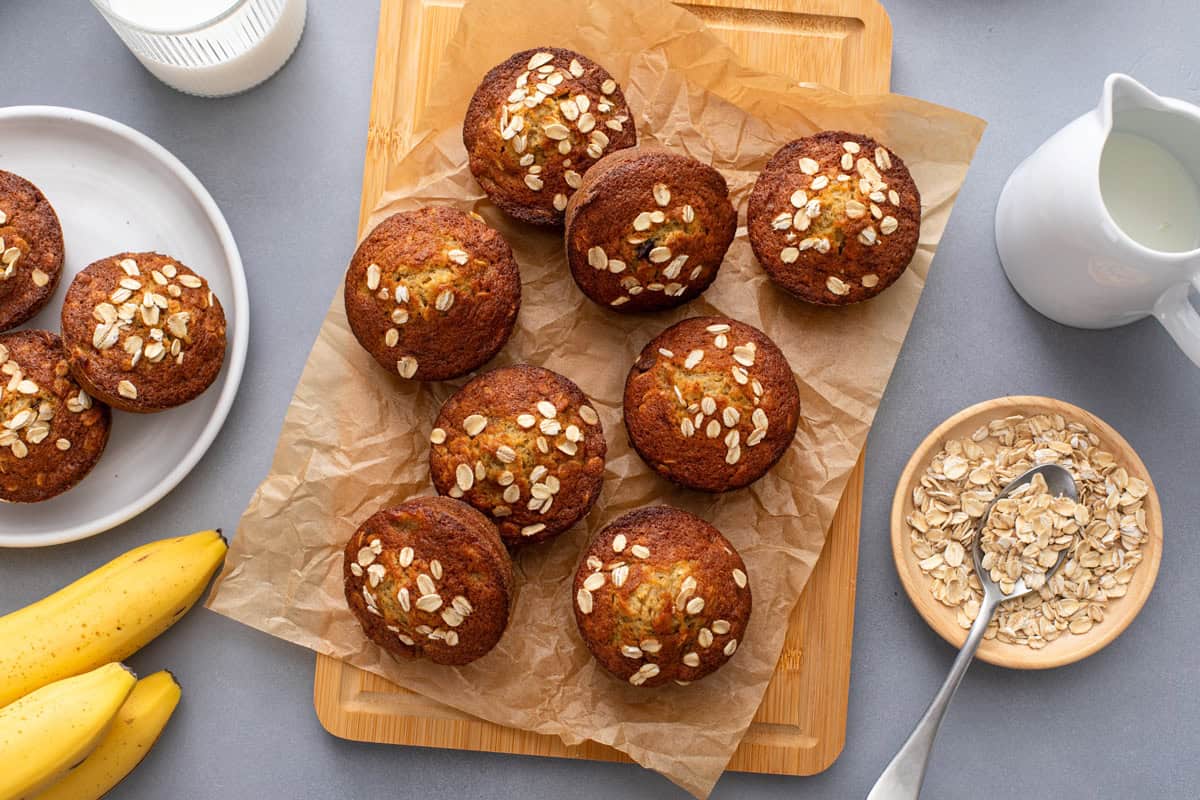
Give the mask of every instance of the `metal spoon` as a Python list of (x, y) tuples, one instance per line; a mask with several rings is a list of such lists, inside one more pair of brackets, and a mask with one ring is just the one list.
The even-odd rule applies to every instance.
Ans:
[[(1064, 496), (1078, 502), (1076, 484), (1068, 470), (1056, 464), (1047, 464), (1030, 469), (1009, 483), (989, 505), (976, 528), (972, 548), (975, 571), (983, 587), (984, 593), (979, 612), (957, 657), (944, 683), (907, 740), (883, 772), (868, 795), (866, 800), (914, 800), (918, 798), (936, 734), (946, 711), (971, 662), (998, 605), (1007, 600), (1022, 597), (1030, 592), (1021, 577), (1010, 594), (1005, 594), (981, 566), (981, 532), (998, 500), (1008, 496), (1016, 489), (1030, 482), (1036, 474), (1042, 473), (1051, 496)], [(1064, 561), (1069, 547), (1060, 552), (1056, 562), (1046, 574), (1047, 581), (1056, 572)]]

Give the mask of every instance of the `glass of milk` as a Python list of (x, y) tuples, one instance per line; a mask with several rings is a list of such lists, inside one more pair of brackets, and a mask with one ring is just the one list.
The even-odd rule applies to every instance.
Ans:
[(163, 82), (183, 92), (206, 97), (226, 96), (250, 89), (270, 77), (284, 65), (298, 44), (306, 19), (306, 0), (91, 0), (109, 24), (143, 65)]

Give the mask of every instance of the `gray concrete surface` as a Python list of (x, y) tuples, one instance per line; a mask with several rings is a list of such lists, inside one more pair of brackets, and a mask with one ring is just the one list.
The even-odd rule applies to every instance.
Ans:
[[(1151, 320), (1106, 333), (1060, 328), (1024, 306), (1004, 281), (992, 242), (992, 209), (1005, 176), (1043, 138), (1097, 101), (1105, 74), (1126, 70), (1158, 91), (1200, 103), (1200, 53), (1196, 1), (894, 0), (888, 4), (895, 27), (894, 90), (976, 113), (991, 122), (964, 188), (870, 439), (847, 745), (837, 764), (820, 776), (805, 779), (729, 774), (718, 785), (715, 797), (862, 797), (927, 703), (954, 653), (924, 625), (900, 590), (888, 548), (887, 515), (895, 481), (911, 449), (940, 420), (970, 403), (1004, 394), (1043, 393), (1081, 404), (1116, 426), (1141, 453), (1160, 489), (1167, 520), (1165, 556), (1156, 589), (1137, 622), (1113, 645), (1082, 663), (1041, 674), (974, 665), (945, 721), (926, 786), (928, 798), (1050, 798), (1182, 798), (1200, 795), (1200, 699), (1195, 618), (1200, 592), (1188, 569), (1200, 564), (1196, 477), (1200, 375)], [(290, 65), (249, 95), (213, 102), (176, 94), (145, 73), (84, 0), (4, 0), (0, 5), (0, 104), (58, 104), (105, 114), (142, 130), (178, 155), (210, 189), (234, 228), (246, 263), (253, 307), (250, 355), (240, 396), (221, 435), (200, 465), (172, 494), (133, 522), (89, 541), (38, 551), (0, 553), (0, 611), (12, 610), (142, 541), (214, 524), (231, 530), (269, 462), (290, 394), (354, 243), (377, 18), (377, 0), (312, 0), (308, 31)], [(131, 660), (142, 671), (172, 666), (185, 684), (184, 701), (154, 753), (112, 797), (192, 799), (379, 797), (681, 797), (667, 781), (637, 767), (357, 744), (327, 736), (312, 712), (313, 654), (200, 610)]]

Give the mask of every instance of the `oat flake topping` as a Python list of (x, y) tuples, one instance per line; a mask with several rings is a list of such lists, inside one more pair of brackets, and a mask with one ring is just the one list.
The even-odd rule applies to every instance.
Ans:
[[(688, 667), (698, 667), (702, 661), (698, 651), (706, 651), (715, 646), (727, 657), (732, 656), (737, 646), (736, 639), (720, 640), (731, 632), (731, 622), (722, 618), (707, 619), (702, 616), (707, 606), (702, 587), (693, 575), (688, 574), (674, 588), (673, 611), (685, 616), (684, 639), (678, 648), (682, 651), (681, 662)], [(620, 590), (631, 580), (640, 581), (642, 568), (638, 561), (648, 559), (652, 553), (648, 546), (639, 542), (630, 543), (625, 534), (617, 534), (612, 541), (613, 558), (606, 562), (593, 555), (585, 564), (591, 571), (576, 594), (576, 605), (582, 614), (591, 614), (594, 609), (595, 595), (611, 583), (611, 591)], [(645, 662), (627, 679), (631, 685), (639, 686), (662, 671), (657, 661), (662, 648), (661, 642), (653, 637), (620, 644), (620, 652), (628, 659)], [(732, 573), (737, 590), (745, 589), (747, 583), (745, 574), (736, 568)], [(634, 559), (621, 557), (627, 549)]]
[[(491, 515), (498, 519), (512, 516), (514, 505), (544, 515), (552, 508), (562, 484), (556, 473), (563, 458), (583, 460), (580, 444), (585, 438), (584, 426), (597, 426), (600, 418), (589, 404), (579, 407), (579, 422), (571, 420), (567, 409), (560, 411), (550, 400), (544, 399), (514, 418), (494, 417), (474, 412), (463, 419), (461, 426), (462, 435), (474, 438), (487, 429), (502, 431), (514, 425), (521, 431), (538, 432), (534, 440), (536, 455), (527, 471), (519, 464), (517, 451), (510, 444), (499, 444), (486, 460), (478, 460), (471, 464), (460, 462), (455, 469), (455, 483), (446, 494), (459, 500), (478, 486), (494, 484), (503, 502), (490, 508)], [(450, 435), (458, 433), (435, 427), (429, 440), (434, 447), (450, 447)], [(520, 531), (523, 536), (533, 536), (545, 530), (546, 524), (534, 523), (523, 526)], [(524, 436), (509, 440), (515, 443)]]
[[(459, 635), (456, 630), (475, 610), (466, 596), (447, 597), (438, 590), (437, 583), (443, 579), (443, 567), (437, 559), (431, 559), (418, 570), (415, 579), (401, 586), (397, 593), (397, 599), (403, 612), (408, 615), (412, 632), (432, 641), (441, 641), (454, 648), (459, 645)], [(376, 589), (386, 574), (386, 567), (376, 559), (382, 554), (382, 542), (377, 537), (358, 550), (355, 561), (349, 565), (353, 576), (362, 579), (361, 592), (369, 612), (381, 617), (376, 598), (372, 590)], [(398, 566), (406, 571), (403, 577), (408, 578), (410, 567), (421, 560), (411, 547), (403, 547), (397, 558)], [(404, 645), (415, 646), (415, 640), (396, 626), (388, 627)]]
[(612, 257), (600, 246), (592, 246), (587, 253), (588, 264), (598, 271), (606, 270), (615, 275), (621, 275), (620, 284), (625, 293), (610, 301), (611, 306), (622, 305), (644, 291), (661, 292), (668, 296), (679, 296), (685, 293), (689, 285), (703, 274), (706, 266), (697, 264), (688, 265), (689, 254), (672, 251), (669, 246), (651, 246), (664, 235), (677, 231), (687, 235), (695, 221), (695, 209), (689, 203), (678, 203), (672, 208), (673, 193), (665, 183), (655, 183), (647, 200), (648, 209), (638, 212), (631, 221), (626, 234), (626, 243), (637, 247), (638, 263), (630, 265), (620, 258)]
[[(748, 390), (749, 403), (736, 403), (728, 397), (720, 398), (704, 394), (701, 381), (675, 382), (672, 387), (678, 406), (679, 434), (686, 439), (702, 435), (713, 440), (720, 437), (726, 449), (725, 462), (731, 466), (741, 459), (742, 447), (755, 447), (765, 439), (770, 423), (767, 413), (760, 405), (764, 394), (764, 386), (753, 374), (757, 356), (757, 343), (750, 341), (733, 345), (731, 353), (733, 362), (728, 372), (735, 383)], [(724, 350), (730, 346), (731, 326), (726, 323), (716, 323), (706, 327), (706, 332), (713, 336), (713, 345), (716, 350)], [(682, 370), (702, 373), (709, 371), (705, 364), (706, 350), (697, 349), (689, 352), (682, 360)], [(679, 364), (680, 358), (670, 351), (659, 349), (659, 357), (674, 364)]]
[[(455, 266), (467, 266), (471, 261), (471, 255), (453, 242), (444, 251), (444, 262), (432, 262), (426, 269), (407, 274), (399, 270), (386, 272), (376, 263), (369, 264), (365, 272), (364, 283), (366, 290), (375, 296), (378, 301), (389, 306), (388, 318), (391, 324), (384, 332), (383, 343), (388, 349), (400, 346), (402, 327), (408, 323), (413, 315), (447, 314), (455, 304), (457, 299)], [(410, 355), (401, 355), (396, 362), (397, 374), (406, 379), (413, 378), (418, 368), (418, 360)]]
[(540, 192), (546, 189), (544, 155), (537, 147), (530, 149), (530, 143), (548, 140), (563, 158), (563, 185), (553, 187), (552, 205), (559, 212), (566, 208), (569, 197), (580, 185), (586, 166), (578, 162), (601, 159), (611, 142), (606, 131), (621, 132), (629, 117), (615, 106), (611, 96), (618, 89), (615, 81), (608, 79), (602, 84), (600, 96), (589, 95), (578, 83), (587, 71), (577, 59), (571, 58), (568, 62), (552, 53), (541, 51), (531, 56), (525, 68), (515, 79), (511, 92), (499, 108), (497, 122), (498, 130), (514, 158), (524, 171), (523, 181), (531, 191)]
[[(29, 455), (29, 448), (47, 442), (55, 412), (55, 404), (35, 381), (26, 377), (24, 371), (5, 345), (0, 344), (0, 375), (5, 381), (0, 387), (0, 448), (8, 448), (16, 458), (23, 459)], [(92, 399), (81, 388), (78, 393), (68, 398), (66, 406), (69, 413), (81, 414), (92, 406)], [(64, 438), (57, 438), (52, 444), (60, 451), (70, 450), (71, 442)]]
[[(802, 252), (809, 251), (824, 255), (833, 251), (833, 243), (825, 236), (807, 235), (811, 227), (829, 218), (835, 205), (840, 205), (841, 213), (847, 221), (871, 217), (871, 222), (858, 233), (857, 242), (869, 247), (876, 245), (882, 236), (888, 236), (899, 230), (899, 222), (885, 206), (899, 207), (901, 198), (897, 191), (889, 188), (883, 174), (892, 167), (891, 155), (885, 147), (879, 146), (870, 154), (863, 152), (858, 142), (842, 142), (842, 152), (837, 163), (823, 164), (809, 157), (798, 158), (797, 166), (805, 176), (811, 176), (807, 186), (796, 190), (789, 198), (789, 206), (780, 210), (771, 222), (773, 230), (785, 232), (787, 244), (779, 251), (779, 258), (785, 265), (796, 262)], [(835, 296), (848, 295), (852, 287), (848, 279), (831, 274), (826, 281), (826, 291)], [(861, 282), (866, 289), (878, 285), (878, 275), (864, 275)]]
[[(7, 281), (15, 275), (18, 264), (23, 254), (19, 247), (10, 242), (6, 244), (4, 237), (0, 236), (0, 281)], [(39, 288), (44, 287), (50, 282), (50, 275), (35, 266), (30, 272), (30, 281)], [(8, 215), (0, 209), (0, 226), (6, 225)]]
[[(92, 343), (95, 349), (101, 352), (117, 348), (127, 356), (123, 368), (131, 373), (142, 360), (154, 365), (169, 359), (182, 366), (191, 341), (189, 329), (193, 315), (182, 308), (183, 289), (200, 289), (205, 284), (195, 275), (180, 273), (175, 265), (169, 263), (144, 275), (134, 259), (126, 257), (117, 263), (124, 275), (108, 298), (92, 307), (92, 315), (95, 322)], [(118, 384), (118, 394), (128, 399), (137, 399), (138, 391), (132, 375)], [(201, 295), (200, 308), (207, 308), (213, 305), (212, 293)]]

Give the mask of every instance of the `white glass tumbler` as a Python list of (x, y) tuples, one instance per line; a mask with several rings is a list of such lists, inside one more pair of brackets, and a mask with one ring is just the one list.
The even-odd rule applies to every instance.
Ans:
[(208, 97), (226, 96), (250, 89), (269, 78), (285, 64), (297, 46), (305, 25), (307, 0), (91, 0), (94, 5), (130, 50), (149, 71), (169, 86), (186, 93)]

